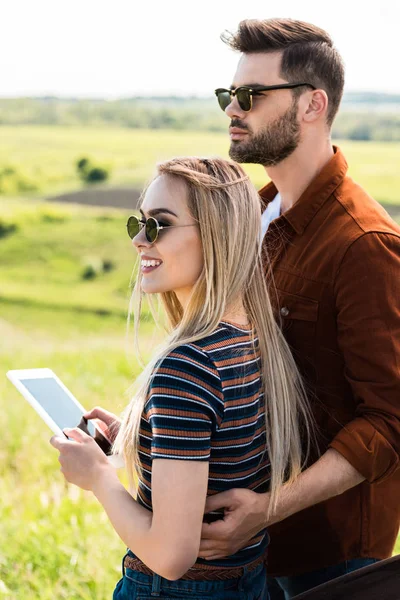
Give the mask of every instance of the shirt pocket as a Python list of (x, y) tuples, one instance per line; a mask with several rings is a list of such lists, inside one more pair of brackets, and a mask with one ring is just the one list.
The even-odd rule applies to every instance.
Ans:
[(307, 329), (315, 331), (315, 327), (318, 317), (319, 302), (317, 300), (278, 290), (279, 306), (279, 313), (282, 320), (283, 326), (287, 328), (291, 324), (299, 322), (303, 322), (310, 323)]
[(278, 289), (278, 319), (280, 319), (283, 333), (303, 374), (309, 379), (314, 379), (315, 373), (316, 341), (318, 315), (319, 313), (319, 301), (314, 299), (286, 292)]

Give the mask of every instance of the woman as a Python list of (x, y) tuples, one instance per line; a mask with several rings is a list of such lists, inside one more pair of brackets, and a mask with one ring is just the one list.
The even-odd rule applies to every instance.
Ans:
[[(261, 210), (257, 193), (239, 165), (221, 159), (178, 158), (159, 165), (157, 175), (146, 191), (141, 208), (142, 218), (130, 217), (127, 230), (140, 257), (141, 267), (134, 293), (159, 294), (171, 328), (165, 343), (142, 373), (139, 389), (126, 410), (122, 423), (112, 414), (99, 408), (87, 413), (86, 418), (99, 418), (111, 429), (118, 432), (114, 445), (115, 453), (122, 453), (131, 478), (139, 474), (137, 501), (124, 489), (108, 460), (89, 436), (77, 429), (65, 431), (72, 440), (52, 438), (52, 444), (60, 450), (61, 468), (67, 480), (93, 492), (105, 509), (114, 528), (129, 549), (123, 561), (123, 577), (117, 584), (113, 599), (166, 597), (223, 598), (266, 598), (263, 558), (269, 538), (265, 530), (258, 533), (244, 549), (229, 557), (198, 556), (206, 495), (241, 486), (261, 493), (270, 489), (273, 512), (282, 483), (293, 480), (301, 470), (300, 422), (307, 427), (308, 413), (295, 363), (275, 321), (266, 287), (259, 245)], [(207, 520), (219, 515), (206, 515)]]

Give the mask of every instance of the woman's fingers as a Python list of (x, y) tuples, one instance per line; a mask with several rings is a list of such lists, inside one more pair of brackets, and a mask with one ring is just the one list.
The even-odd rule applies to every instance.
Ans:
[(109, 427), (114, 421), (120, 422), (119, 418), (114, 414), (100, 407), (96, 407), (91, 410), (86, 412), (84, 416), (87, 420), (96, 419), (102, 420)]
[(64, 428), (63, 431), (64, 433), (68, 438), (81, 443), (93, 439), (80, 429), (78, 428)]
[(94, 420), (97, 426), (104, 434), (109, 440), (112, 444), (114, 442), (118, 433), (121, 424), (121, 420), (114, 414), (106, 410), (101, 407), (96, 407), (91, 410), (86, 412), (84, 415), (85, 418), (89, 420)]

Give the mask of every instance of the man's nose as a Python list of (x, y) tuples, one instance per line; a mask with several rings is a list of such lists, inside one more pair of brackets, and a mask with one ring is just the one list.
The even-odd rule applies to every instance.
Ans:
[(226, 107), (225, 112), (226, 115), (231, 119), (237, 118), (240, 119), (244, 119), (247, 113), (241, 109), (238, 102), (236, 97), (235, 96), (231, 96), (231, 100), (230, 104)]

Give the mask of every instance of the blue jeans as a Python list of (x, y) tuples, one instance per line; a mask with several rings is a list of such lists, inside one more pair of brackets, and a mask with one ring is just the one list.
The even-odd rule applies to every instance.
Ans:
[(151, 576), (123, 567), (123, 576), (117, 584), (113, 596), (113, 600), (154, 600), (158, 599), (163, 600), (244, 600), (267, 600), (266, 575), (264, 564), (260, 564), (256, 569), (243, 574), (240, 578), (223, 581), (199, 581), (183, 580), (171, 581), (156, 575)]
[(361, 558), (346, 561), (337, 565), (330, 566), (320, 570), (294, 576), (289, 576), (273, 578), (268, 578), (268, 590), (270, 600), (290, 600), (297, 595), (309, 590), (328, 581), (374, 563), (377, 562), (377, 559)]

